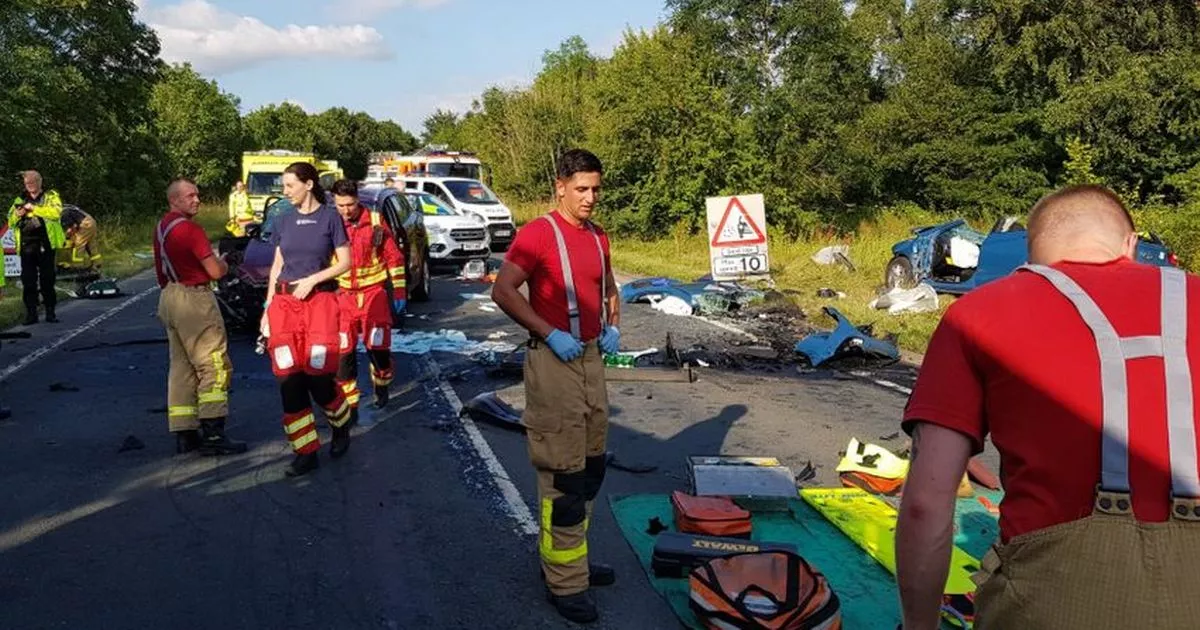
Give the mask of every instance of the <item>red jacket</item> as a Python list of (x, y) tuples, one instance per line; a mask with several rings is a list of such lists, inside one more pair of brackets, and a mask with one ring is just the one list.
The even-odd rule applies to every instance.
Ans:
[[(396, 244), (394, 236), (389, 227), (365, 207), (359, 206), (360, 213), (356, 222), (343, 219), (351, 249), (351, 268), (337, 279), (342, 290), (360, 290), (382, 284), (391, 276), (393, 287), (393, 299), (406, 299), (405, 262), (404, 256)], [(377, 240), (382, 240), (382, 245), (376, 246)]]

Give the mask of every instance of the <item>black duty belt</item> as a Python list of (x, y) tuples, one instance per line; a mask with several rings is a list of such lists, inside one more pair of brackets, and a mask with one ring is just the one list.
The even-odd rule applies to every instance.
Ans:
[[(335, 292), (338, 287), (336, 280), (329, 280), (315, 285), (312, 291), (313, 293), (320, 292)], [(276, 293), (292, 295), (295, 291), (296, 287), (296, 283), (284, 282), (276, 282)]]

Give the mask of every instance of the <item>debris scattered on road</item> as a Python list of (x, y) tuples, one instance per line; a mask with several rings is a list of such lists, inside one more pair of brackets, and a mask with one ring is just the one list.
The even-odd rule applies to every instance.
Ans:
[(894, 315), (904, 313), (917, 313), (937, 311), (940, 306), (938, 294), (931, 286), (923, 282), (913, 289), (895, 288), (871, 301), (868, 306), (877, 309), (887, 309), (888, 313)]
[(898, 494), (903, 486), (909, 469), (909, 462), (897, 456), (883, 447), (873, 444), (860, 442), (855, 438), (851, 438), (844, 455), (836, 469), (843, 486), (860, 488), (868, 492), (892, 496)]
[(480, 305), (479, 308), (480, 311), (491, 313), (496, 313), (496, 307), (489, 305)]
[(893, 432), (893, 433), (883, 436), (878, 439), (881, 441), (891, 441), (896, 439), (900, 436), (900, 432)]
[(464, 280), (477, 281), (485, 277), (487, 273), (486, 263), (482, 260), (471, 260), (466, 263), (459, 278)]
[(139, 439), (133, 435), (129, 435), (124, 440), (121, 446), (118, 450), (118, 453), (134, 450), (141, 450), (145, 448), (145, 444)]
[(446, 352), (470, 356), (488, 352), (495, 352), (499, 353), (510, 352), (516, 348), (514, 344), (497, 341), (472, 341), (461, 331), (444, 329), (437, 332), (412, 332), (404, 333), (397, 331), (393, 333), (391, 352), (410, 354), (426, 354), (432, 351)]
[(658, 466), (652, 465), (627, 464), (618, 460), (616, 454), (609, 450), (606, 454), (606, 465), (614, 469), (635, 474), (646, 474), (658, 470)]
[(501, 339), (512, 335), (505, 331), (498, 331), (492, 333), (488, 335), (488, 339), (495, 340)]
[(78, 387), (64, 383), (58, 382), (49, 385), (49, 392), (79, 392), (80, 390)]
[(795, 477), (797, 485), (813, 480), (817, 477), (816, 469), (810, 460), (805, 463), (805, 465)]
[(468, 301), (477, 300), (484, 300), (489, 301), (492, 299), (490, 295), (481, 293), (460, 293), (460, 298)]
[(894, 342), (874, 338), (868, 326), (857, 327), (835, 308), (827, 306), (822, 310), (837, 323), (832, 332), (812, 333), (795, 344), (795, 352), (806, 357), (812, 366), (819, 367), (831, 361), (853, 358), (883, 360), (895, 362), (900, 360), (899, 351)]
[(474, 420), (493, 424), (507, 428), (513, 428), (524, 429), (521, 412), (501, 400), (495, 391), (489, 391), (478, 395), (463, 404), (460, 415), (468, 415)]
[(848, 295), (844, 292), (835, 290), (831, 288), (825, 287), (820, 289), (816, 293), (817, 297), (833, 299), (844, 299)]
[(694, 311), (690, 304), (679, 297), (674, 295), (669, 295), (652, 301), (652, 308), (667, 315), (680, 316), (692, 316)]

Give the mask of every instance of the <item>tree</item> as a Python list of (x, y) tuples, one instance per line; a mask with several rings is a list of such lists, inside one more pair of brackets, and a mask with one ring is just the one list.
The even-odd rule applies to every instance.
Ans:
[(445, 145), (451, 150), (460, 150), (464, 149), (459, 140), (461, 121), (459, 116), (454, 112), (438, 108), (433, 114), (426, 117), (423, 123), (422, 143), (426, 145)]
[(193, 177), (205, 196), (223, 198), (236, 178), (239, 168), (242, 130), (237, 98), (221, 91), (216, 82), (203, 79), (188, 64), (167, 69), (151, 95), (150, 106), (155, 115), (154, 126), (157, 136), (170, 160), (172, 172)]
[(246, 130), (246, 141), (251, 149), (264, 150), (279, 149), (306, 152), (314, 151), (315, 135), (308, 114), (299, 106), (289, 102), (278, 104), (271, 104), (252, 111), (244, 119)]
[[(134, 18), (135, 6), (130, 0), (64, 3), (45, 0), (12, 0), (0, 6), (0, 86), (0, 138), (0, 172), (11, 174), (21, 169), (36, 168), (42, 172), (48, 186), (58, 189), (67, 200), (86, 207), (97, 214), (144, 211), (160, 204), (166, 177), (161, 152), (150, 132), (149, 96), (160, 72), (159, 43), (153, 32)], [(16, 181), (0, 185), (16, 188)]]

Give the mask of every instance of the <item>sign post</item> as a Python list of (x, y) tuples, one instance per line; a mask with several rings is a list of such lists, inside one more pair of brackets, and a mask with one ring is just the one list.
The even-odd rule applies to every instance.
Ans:
[(4, 256), (4, 275), (7, 277), (15, 277), (20, 276), (21, 270), (20, 258), (16, 249), (15, 234), (8, 226), (0, 227), (0, 248), (2, 248)]
[(769, 274), (768, 242), (767, 244), (764, 198), (760, 193), (730, 197), (713, 197), (706, 200), (707, 219), (712, 276), (714, 280), (722, 281)]

